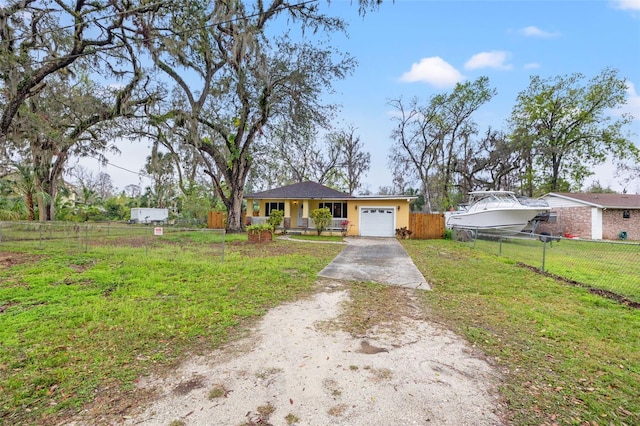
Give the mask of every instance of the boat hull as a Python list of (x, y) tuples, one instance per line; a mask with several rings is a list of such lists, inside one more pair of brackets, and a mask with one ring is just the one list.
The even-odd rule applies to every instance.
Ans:
[(520, 232), (527, 226), (529, 222), (542, 211), (538, 208), (521, 207), (517, 208), (506, 208), (491, 210), (485, 210), (470, 212), (463, 212), (451, 215), (448, 220), (448, 225), (453, 228), (468, 229), (476, 230), (480, 232), (497, 233), (516, 233)]

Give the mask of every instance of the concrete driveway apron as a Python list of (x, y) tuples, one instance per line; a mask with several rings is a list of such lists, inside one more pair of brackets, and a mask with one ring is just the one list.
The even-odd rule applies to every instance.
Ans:
[(370, 282), (428, 290), (432, 289), (402, 246), (395, 238), (348, 238), (346, 247), (332, 262), (319, 273), (321, 277), (342, 280)]

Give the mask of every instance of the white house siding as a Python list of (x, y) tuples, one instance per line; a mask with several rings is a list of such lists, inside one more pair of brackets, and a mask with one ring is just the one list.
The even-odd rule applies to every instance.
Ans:
[(602, 209), (594, 207), (591, 210), (592, 215), (591, 216), (591, 238), (599, 240), (603, 238), (603, 232)]
[(586, 204), (571, 200), (553, 196), (547, 196), (543, 198), (549, 205), (552, 209), (557, 208), (585, 207)]

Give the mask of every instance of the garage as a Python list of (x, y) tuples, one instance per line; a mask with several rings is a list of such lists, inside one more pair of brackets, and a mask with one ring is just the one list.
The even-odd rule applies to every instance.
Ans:
[(393, 237), (395, 234), (395, 208), (362, 208), (360, 212), (360, 235), (370, 237)]

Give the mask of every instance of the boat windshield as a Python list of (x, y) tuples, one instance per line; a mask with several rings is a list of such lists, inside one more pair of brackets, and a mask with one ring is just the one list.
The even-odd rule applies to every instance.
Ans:
[(472, 200), (470, 200), (476, 208), (483, 208), (481, 209), (490, 208), (512, 206), (518, 204), (517, 198), (513, 195), (515, 194), (504, 192), (506, 193), (472, 194)]

